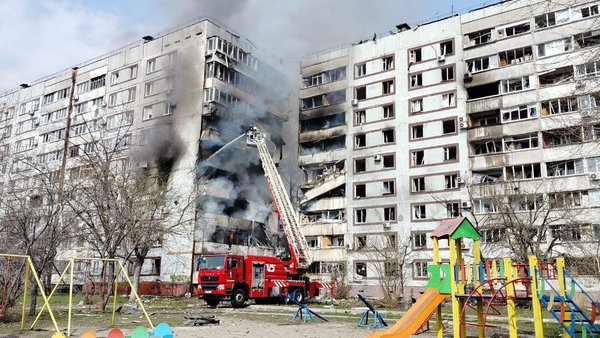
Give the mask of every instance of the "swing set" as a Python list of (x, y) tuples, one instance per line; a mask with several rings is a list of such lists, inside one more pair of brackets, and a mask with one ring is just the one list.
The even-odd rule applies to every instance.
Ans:
[[(119, 281), (120, 277), (125, 280), (131, 289), (134, 296), (148, 323), (152, 329), (155, 328), (127, 273), (127, 271), (120, 260), (105, 258), (74, 258), (70, 259), (60, 275), (53, 288), (47, 297), (44, 291), (44, 288), (32, 263), (30, 256), (22, 255), (0, 254), (0, 257), (5, 257), (9, 263), (12, 259), (20, 259), (24, 260), (26, 269), (25, 274), (23, 296), (23, 302), (21, 318), (21, 333), (24, 330), (25, 324), (27, 293), (29, 285), (29, 278), (30, 274), (34, 277), (43, 300), (43, 305), (30, 327), (32, 330), (40, 318), (43, 312), (47, 310), (56, 331), (52, 338), (61, 338), (65, 337), (59, 328), (55, 317), (50, 306), (50, 302), (55, 294), (61, 283), (65, 283), (68, 277), (69, 294), (68, 307), (67, 330), (66, 337), (71, 337), (71, 327), (73, 307), (73, 298), (74, 280), (76, 273), (75, 268), (75, 262), (82, 261), (86, 262), (86, 279), (91, 279), (89, 268), (91, 262), (113, 263), (116, 267), (113, 292), (111, 324), (114, 325), (117, 308), (116, 304)], [(10, 280), (10, 269), (6, 269), (4, 276), (4, 287), (1, 294), (2, 298), (0, 304), (0, 318), (4, 313), (7, 297), (8, 280)], [(101, 290), (102, 293), (109, 293), (109, 288), (105, 288), (104, 278), (105, 276), (105, 268), (103, 268), (103, 280)], [(87, 291), (84, 291), (84, 303), (89, 300)], [(84, 290), (86, 288), (84, 279)]]

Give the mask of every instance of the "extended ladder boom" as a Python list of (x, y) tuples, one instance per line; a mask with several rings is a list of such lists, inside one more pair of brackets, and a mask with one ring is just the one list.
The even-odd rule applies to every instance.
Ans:
[(289, 197), (286, 192), (285, 187), (269, 151), (265, 141), (265, 136), (256, 127), (252, 127), (248, 130), (247, 137), (247, 144), (257, 147), (261, 161), (262, 166), (274, 200), (278, 213), (284, 224), (283, 228), (287, 239), (293, 252), (291, 253), (297, 260), (298, 268), (307, 269), (312, 262), (307, 242), (298, 223), (298, 218)]

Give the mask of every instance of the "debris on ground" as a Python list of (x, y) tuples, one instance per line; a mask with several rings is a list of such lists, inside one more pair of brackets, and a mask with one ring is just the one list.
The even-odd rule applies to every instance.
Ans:
[(220, 320), (219, 319), (218, 320), (216, 315), (207, 315), (209, 316), (205, 316), (183, 317), (187, 320), (182, 324), (185, 326), (198, 326), (214, 324), (220, 324)]

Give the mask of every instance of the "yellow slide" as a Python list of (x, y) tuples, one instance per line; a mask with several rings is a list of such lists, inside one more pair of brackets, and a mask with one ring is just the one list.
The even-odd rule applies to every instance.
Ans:
[(448, 294), (440, 294), (438, 290), (434, 288), (430, 288), (420, 297), (416, 303), (412, 305), (410, 309), (403, 316), (399, 321), (386, 331), (372, 333), (368, 338), (407, 338), (414, 334), (427, 320), (440, 304), (447, 298), (452, 297)]

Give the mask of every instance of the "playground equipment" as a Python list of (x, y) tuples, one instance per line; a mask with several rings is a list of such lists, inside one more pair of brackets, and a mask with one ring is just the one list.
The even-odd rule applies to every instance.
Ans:
[(303, 324), (307, 323), (309, 318), (312, 322), (315, 322), (313, 315), (322, 320), (328, 322), (329, 320), (317, 313), (312, 310), (306, 305), (299, 302), (294, 299), (289, 295), (287, 297), (288, 301), (293, 303), (298, 306), (298, 310), (295, 313), (292, 318), (292, 322), (295, 322), (296, 319), (299, 318), (303, 321)]
[[(527, 302), (532, 304), (535, 338), (544, 338), (542, 306), (549, 311), (562, 327), (564, 337), (575, 337), (576, 333), (581, 333), (580, 337), (600, 337), (600, 328), (594, 323), (597, 316), (598, 305), (565, 268), (564, 258), (559, 258), (554, 262), (539, 262), (536, 256), (530, 256), (527, 264), (513, 264), (510, 258), (486, 261), (481, 261), (479, 241), (481, 236), (466, 217), (444, 220), (432, 231), (434, 263), (427, 267), (431, 277), (425, 288), (425, 292), (401, 319), (393, 326), (386, 331), (373, 333), (368, 337), (409, 337), (417, 332), (435, 313), (437, 338), (444, 337), (441, 312), (441, 305), (445, 299), (451, 298), (453, 330), (452, 337), (465, 338), (467, 326), (476, 327), (478, 338), (486, 337), (486, 328), (497, 327), (488, 322), (488, 316), (502, 316), (501, 308), (506, 308), (509, 338), (518, 338), (516, 307), (516, 302)], [(450, 251), (450, 263), (441, 263), (439, 252), (439, 239), (447, 239)], [(462, 242), (465, 238), (473, 241), (473, 262), (465, 261), (462, 254)], [(467, 318), (474, 316), (478, 319), (473, 323), (467, 322)], [(568, 294), (566, 290), (567, 285), (571, 286)], [(586, 312), (588, 305), (592, 310)], [(577, 292), (580, 298), (575, 300)]]
[[(98, 261), (106, 263), (112, 263), (116, 266), (112, 310), (112, 323), (114, 326), (115, 320), (116, 308), (116, 304), (119, 276), (123, 276), (131, 288), (133, 294), (145, 317), (151, 328), (155, 328), (129, 277), (121, 261), (116, 259), (100, 258), (72, 258), (64, 269), (51, 292), (40, 311), (36, 317), (30, 328), (32, 330), (46, 307), (49, 311), (54, 321), (54, 318), (50, 309), (49, 303), (57, 289), (67, 274), (68, 272), (70, 277), (69, 284), (69, 297), (68, 314), (67, 337), (70, 337), (71, 333), (72, 306), (73, 302), (74, 270), (75, 261)], [(45, 295), (44, 298), (46, 300)]]
[[(383, 319), (377, 310), (375, 310), (373, 306), (361, 294), (357, 294), (357, 297), (367, 306), (367, 310), (363, 314), (360, 319), (358, 323), (358, 327), (374, 328), (375, 329), (382, 328), (388, 326), (387, 322)], [(371, 312), (373, 315), (373, 323), (369, 325), (369, 315)]]
[[(25, 255), (7, 254), (0, 254), (0, 257), (6, 259), (9, 264), (11, 259), (23, 261), (25, 268), (24, 286), (23, 291), (22, 308), (20, 329), (23, 333), (25, 323), (27, 299), (29, 288), (29, 283), (30, 275), (33, 276), (38, 288), (38, 292), (42, 296), (44, 307), (48, 309), (49, 314), (55, 330), (53, 337), (64, 337), (61, 332), (57, 324), (54, 314), (51, 309), (48, 302), (49, 299), (44, 292), (44, 288), (41, 282), (30, 257)], [(4, 276), (5, 282), (5, 288), (3, 291), (3, 302), (2, 304), (4, 312), (4, 303), (6, 299), (6, 288), (8, 284), (7, 281), (11, 279), (10, 271), (7, 271)]]

